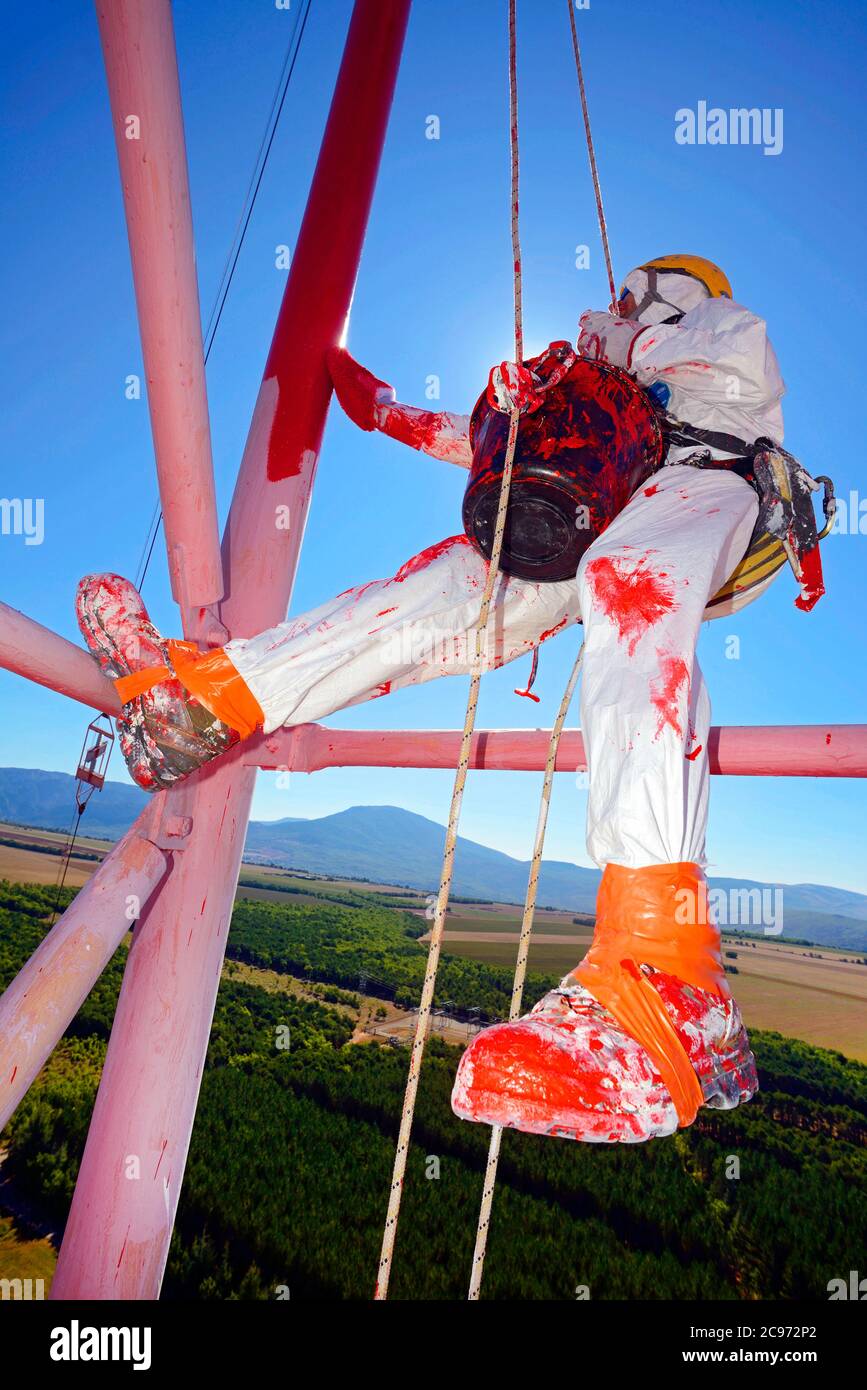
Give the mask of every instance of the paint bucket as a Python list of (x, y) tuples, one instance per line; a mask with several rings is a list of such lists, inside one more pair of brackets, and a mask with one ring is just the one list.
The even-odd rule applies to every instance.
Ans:
[[(662, 463), (664, 448), (658, 414), (646, 394), (626, 372), (601, 361), (579, 358), (558, 383), (546, 389), (541, 409), (521, 416), (500, 565), (504, 572), (529, 580), (551, 582), (574, 577), (583, 552), (621, 510), (637, 488)], [(473, 459), (463, 503), (463, 523), (468, 538), (487, 559), (491, 554), (509, 427), (509, 415), (494, 408), (483, 393), (472, 412), (470, 430)]]

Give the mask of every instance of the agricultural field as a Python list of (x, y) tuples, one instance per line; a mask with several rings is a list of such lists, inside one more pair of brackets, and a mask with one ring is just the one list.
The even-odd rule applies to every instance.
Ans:
[[(860, 1061), (867, 1061), (867, 966), (834, 949), (800, 946), (780, 941), (761, 940), (755, 943), (723, 937), (724, 962), (731, 972), (730, 984), (748, 1027), (770, 1029), (817, 1045), (833, 1048)], [(489, 920), (477, 925), (465, 917), (457, 924), (450, 917), (445, 936), (445, 950), (487, 966), (514, 968), (519, 924), (516, 918), (510, 931), (502, 931)], [(591, 929), (550, 925), (541, 913), (529, 954), (529, 970), (561, 977), (576, 966), (590, 945)]]
[[(373, 902), (365, 902), (239, 901), (235, 908), (163, 1298), (268, 1300), (287, 1285), (293, 1299), (368, 1300), (376, 1264), (407, 1066), (406, 1040), (426, 960), (417, 915)], [(491, 1231), (484, 1297), (513, 1301), (573, 1299), (576, 1285), (587, 1285), (594, 1299), (825, 1299), (828, 1279), (857, 1266), (867, 1239), (867, 1066), (805, 1043), (758, 1029), (753, 1038), (762, 1089), (750, 1104), (732, 1112), (702, 1111), (692, 1129), (646, 1146), (588, 1146), (506, 1132)], [(0, 1279), (50, 1280), (58, 1240), (75, 1182), (124, 965), (122, 946), (0, 1137)], [(464, 1299), (489, 1131), (454, 1119), (448, 1100), (465, 1037), (457, 1026), (445, 1035), (435, 1027), (422, 1069), (415, 1140), (412, 1144), (392, 1294), (399, 1299)], [(0, 885), (0, 990), (12, 978), (48, 928), (53, 888)], [(466, 1011), (480, 1004), (490, 1016), (506, 1011), (512, 970), (452, 954), (447, 943), (439, 999)], [(792, 955), (791, 970), (823, 969), (846, 982), (839, 961), (808, 962)], [(732, 1153), (748, 1162), (749, 1182), (727, 1181)], [(536, 998), (552, 978), (533, 973), (527, 993)], [(440, 1159), (440, 1181), (427, 1181), (430, 1154)], [(350, 898), (358, 885), (330, 884), (331, 890)], [(276, 1048), (274, 1035), (288, 1030), (292, 1046)]]
[[(737, 952), (724, 961), (731, 971), (731, 985), (749, 1027), (772, 1029), (818, 1046), (833, 1048), (856, 1060), (867, 1061), (867, 965), (854, 963), (851, 953), (766, 939), (751, 941), (724, 938), (725, 950)], [(279, 905), (313, 905), (325, 901), (346, 907), (391, 906), (416, 920), (420, 934), (429, 930), (426, 895), (399, 887), (323, 877), (244, 863), (235, 901)], [(454, 902), (448, 914), (445, 940), (448, 954), (483, 968), (513, 970), (522, 910), (513, 904)], [(528, 969), (537, 975), (558, 979), (576, 966), (590, 944), (594, 919), (586, 915), (541, 908), (537, 910)], [(63, 835), (0, 824), (0, 878), (50, 887), (57, 879)], [(67, 885), (74, 889), (84, 884), (112, 842), (84, 837), (79, 840), (67, 874)], [(397, 1018), (394, 1031), (402, 1035), (406, 1024)]]

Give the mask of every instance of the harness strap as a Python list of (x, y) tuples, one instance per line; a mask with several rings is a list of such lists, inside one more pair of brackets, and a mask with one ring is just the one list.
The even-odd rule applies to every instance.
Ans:
[(666, 415), (666, 438), (669, 444), (683, 445), (700, 444), (723, 451), (732, 456), (736, 456), (745, 460), (752, 460), (757, 450), (757, 443), (750, 443), (732, 434), (698, 427)]
[(688, 1055), (651, 980), (641, 972), (640, 965), (647, 964), (694, 987), (721, 996), (727, 993), (717, 926), (708, 919), (706, 876), (696, 863), (685, 862), (630, 869), (611, 863), (605, 867), (597, 898), (597, 921), (593, 944), (584, 959), (572, 974), (614, 1017), (624, 1030), (647, 1051), (671, 1096), (681, 1128), (691, 1124), (704, 1099), (700, 1083)]

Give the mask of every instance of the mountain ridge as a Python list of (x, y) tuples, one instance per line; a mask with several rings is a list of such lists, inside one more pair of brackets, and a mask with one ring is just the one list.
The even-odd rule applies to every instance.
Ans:
[[(445, 826), (399, 806), (361, 805), (311, 819), (290, 817), (249, 823), (244, 862), (402, 886), (433, 892), (438, 885)], [(784, 936), (804, 936), (812, 923), (810, 938), (817, 944), (836, 944), (855, 951), (867, 950), (867, 895), (819, 883), (781, 884), (727, 876), (710, 878), (711, 889), (722, 889), (735, 904), (739, 895), (783, 891)], [(0, 768), (0, 820), (37, 829), (67, 830), (75, 780), (69, 774), (30, 769)], [(457, 846), (453, 887), (456, 896), (507, 903), (523, 901), (530, 864), (460, 835)], [(540, 876), (538, 904), (567, 911), (593, 912), (600, 871), (565, 861), (544, 859)], [(148, 799), (145, 793), (128, 784), (109, 782), (91, 802), (82, 828), (83, 834), (116, 838), (125, 831)], [(773, 908), (773, 897), (764, 900)]]

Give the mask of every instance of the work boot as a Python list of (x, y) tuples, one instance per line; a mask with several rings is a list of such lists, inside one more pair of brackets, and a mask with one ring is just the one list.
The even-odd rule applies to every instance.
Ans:
[(165, 641), (150, 620), (140, 595), (130, 582), (114, 574), (88, 575), (80, 581), (76, 598), (77, 619), (85, 641), (104, 674), (116, 684), (124, 710), (117, 720), (120, 747), (134, 782), (148, 792), (168, 787), (236, 744), (261, 721), (261, 711), (222, 649), (200, 654), (192, 643)]
[[(459, 1118), (588, 1142), (633, 1143), (668, 1135), (691, 1123), (700, 1106), (728, 1110), (753, 1096), (758, 1086), (754, 1060), (738, 1007), (729, 992), (720, 960), (718, 931), (708, 919), (705, 875), (696, 865), (680, 864), (633, 870), (607, 865), (600, 888), (596, 933), (586, 959), (523, 1018), (484, 1029), (466, 1050), (458, 1067), (451, 1104)], [(686, 889), (696, 903), (698, 921), (678, 922), (676, 895)]]

